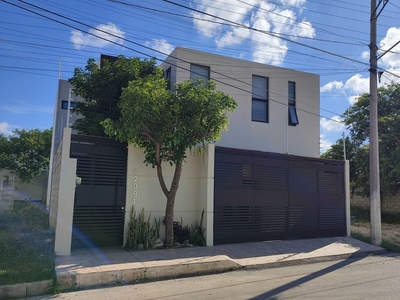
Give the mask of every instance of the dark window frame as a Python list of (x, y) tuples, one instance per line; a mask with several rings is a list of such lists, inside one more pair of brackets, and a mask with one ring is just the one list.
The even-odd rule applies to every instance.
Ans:
[[(262, 78), (266, 79), (266, 99), (261, 98), (253, 97), (253, 91), (252, 94), (252, 114), (251, 118), (252, 122), (269, 123), (269, 77), (262, 76), (256, 75), (252, 75), (252, 87), (253, 85), (253, 78), (256, 77)], [(265, 119), (261, 120), (257, 119), (254, 118), (253, 113), (253, 103), (256, 102), (257, 102), (265, 104), (266, 108), (266, 114)]]
[[(190, 79), (199, 78), (210, 80), (210, 67), (208, 66), (206, 66), (198, 64), (191, 63), (190, 66)], [(201, 77), (195, 76), (197, 77), (192, 77), (192, 74), (194, 74), (194, 72), (192, 72), (191, 67), (194, 66), (202, 68), (207, 69), (207, 78)], [(198, 74), (196, 73), (196, 75), (200, 75)]]
[[(62, 100), (61, 105), (61, 109), (67, 110), (68, 108), (68, 101), (66, 100)], [(74, 101), (70, 101), (70, 108), (74, 108), (72, 109), (76, 108), (76, 103)]]
[(167, 89), (171, 90), (171, 79), (172, 81), (171, 72), (172, 71), (170, 66), (164, 73), (165, 74), (165, 78), (167, 81)]
[[(292, 81), (289, 81), (288, 84), (288, 125), (291, 126), (297, 126), (299, 123), (296, 107), (296, 83)], [(292, 91), (293, 93), (290, 92)]]

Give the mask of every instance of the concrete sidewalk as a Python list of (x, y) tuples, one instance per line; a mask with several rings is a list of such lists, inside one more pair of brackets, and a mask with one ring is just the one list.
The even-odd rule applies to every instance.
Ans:
[(130, 283), (142, 280), (154, 280), (185, 276), (214, 273), (240, 269), (268, 268), (291, 265), (342, 259), (353, 257), (382, 254), (388, 252), (384, 249), (347, 237), (327, 238), (292, 240), (222, 245), (210, 247), (200, 247), (128, 252), (122, 249), (89, 249), (73, 251), (71, 256), (61, 257), (56, 257), (56, 269), (58, 281), (62, 290), (114, 284)]

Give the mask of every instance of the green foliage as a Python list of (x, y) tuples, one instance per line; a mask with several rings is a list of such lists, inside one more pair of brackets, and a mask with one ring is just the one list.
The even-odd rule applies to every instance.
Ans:
[(146, 76), (154, 72), (156, 63), (154, 59), (150, 60), (141, 60), (138, 58), (127, 58), (123, 56), (119, 56), (116, 62), (111, 63), (107, 60), (103, 60), (101, 69), (96, 63), (94, 59), (89, 59), (85, 69), (75, 68), (73, 77), (68, 80), (74, 87), (74, 94), (83, 98), (83, 102), (77, 102), (77, 106), (74, 111), (83, 116), (83, 118), (76, 120), (73, 126), (79, 133), (98, 136), (105, 136), (104, 129), (100, 124), (104, 119), (109, 118), (112, 120), (119, 120), (121, 113), (118, 103), (123, 89), (128, 86), (129, 82)]
[(43, 171), (47, 171), (50, 159), (51, 143), (51, 129), (47, 129), (42, 131), (38, 129), (27, 130), (25, 129), (15, 129), (13, 135), (7, 138), (0, 134), (0, 168), (4, 168), (12, 170), (22, 180), (26, 182), (32, 182), (34, 177), (40, 175)]
[(360, 207), (356, 206), (351, 206), (350, 210), (352, 219), (352, 223), (366, 223), (370, 222), (370, 210), (367, 208)]
[(156, 146), (160, 146), (160, 160), (177, 165), (182, 165), (186, 157), (186, 150), (192, 148), (195, 154), (202, 150), (194, 150), (195, 146), (218, 141), (222, 130), (226, 130), (229, 120), (225, 114), (233, 112), (237, 105), (232, 97), (216, 90), (216, 85), (213, 81), (193, 80), (174, 85), (175, 92), (168, 90), (166, 81), (163, 77), (162, 70), (158, 69), (156, 73), (132, 82), (123, 92), (119, 106), (123, 115), (119, 121), (106, 120), (103, 124), (108, 135), (115, 136), (120, 140), (129, 142), (143, 149), (146, 157), (146, 163), (156, 166)]
[(203, 221), (204, 215), (204, 211), (203, 209), (201, 216), (200, 224), (196, 222), (196, 224), (191, 226), (190, 237), (190, 243), (196, 246), (204, 246), (206, 245), (206, 241), (204, 236), (205, 228), (203, 228)]
[(54, 251), (53, 236), (48, 231), (48, 215), (44, 207), (35, 205), (28, 202), (16, 202), (14, 209), (11, 213), (1, 216), (0, 221), (0, 285), (12, 284), (54, 279), (55, 274), (54, 265)]
[[(400, 149), (400, 83), (392, 83), (378, 89), (378, 120), (379, 140), (380, 162), (380, 179), (381, 193), (386, 194), (394, 194), (400, 188)], [(345, 124), (350, 131), (350, 137), (348, 146), (346, 140), (346, 145), (349, 149), (348, 155), (350, 162), (350, 174), (352, 190), (363, 196), (369, 196), (369, 94), (363, 94), (358, 98), (357, 102), (346, 110), (343, 115)], [(326, 158), (338, 158), (339, 153), (342, 153), (340, 146), (340, 140), (322, 156)]]
[(153, 227), (150, 221), (151, 219), (151, 213), (146, 220), (144, 214), (144, 209), (136, 218), (136, 213), (133, 208), (132, 211), (131, 218), (128, 227), (128, 233), (126, 249), (131, 250), (143, 250), (154, 249), (156, 245), (156, 241), (159, 237), (160, 225), (160, 220), (155, 219), (155, 227)]
[(203, 228), (204, 209), (201, 215), (200, 223), (196, 223), (195, 225), (187, 226), (189, 225), (183, 226), (183, 219), (181, 219), (181, 222), (174, 222), (174, 242), (179, 242), (177, 243), (183, 244), (186, 242), (195, 246), (206, 246), (206, 241), (204, 236), (205, 228)]
[[(118, 106), (121, 108), (121, 116), (120, 120), (106, 119), (102, 124), (105, 129), (106, 134), (119, 140), (128, 142), (142, 149), (145, 155), (145, 162), (157, 168), (157, 173), (161, 188), (167, 199), (165, 239), (167, 247), (171, 247), (173, 243), (173, 212), (175, 197), (178, 187), (183, 164), (186, 158), (186, 153), (189, 148), (192, 154), (198, 154), (202, 152), (205, 144), (214, 142), (220, 139), (221, 131), (226, 130), (229, 120), (226, 114), (233, 112), (237, 105), (236, 101), (230, 96), (216, 90), (215, 82), (198, 79), (182, 82), (174, 86), (174, 92), (167, 89), (167, 82), (163, 77), (162, 69), (158, 69), (152, 74), (130, 82), (128, 87), (124, 89)], [(170, 189), (167, 188), (163, 177), (161, 165), (163, 161), (175, 166), (175, 171)]]

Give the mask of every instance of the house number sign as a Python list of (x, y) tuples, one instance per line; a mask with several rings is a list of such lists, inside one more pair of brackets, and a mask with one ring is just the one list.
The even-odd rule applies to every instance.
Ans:
[(138, 172), (137, 168), (134, 168), (133, 171), (133, 187), (132, 185), (133, 191), (133, 199), (132, 204), (134, 205), (136, 204), (136, 200), (138, 193), (137, 189), (138, 185), (138, 176)]

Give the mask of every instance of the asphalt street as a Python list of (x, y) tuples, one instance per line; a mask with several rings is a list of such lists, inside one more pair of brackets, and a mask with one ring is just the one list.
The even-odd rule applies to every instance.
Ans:
[(145, 300), (166, 299), (267, 299), (400, 299), (400, 255), (390, 254), (379, 256), (372, 256), (364, 258), (353, 258), (344, 260), (269, 269), (246, 271), (238, 271), (219, 274), (129, 285), (117, 286), (71, 292), (57, 295), (34, 297), (29, 299), (72, 299), (76, 300), (83, 299), (103, 300), (120, 299), (141, 299)]

